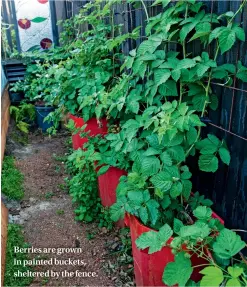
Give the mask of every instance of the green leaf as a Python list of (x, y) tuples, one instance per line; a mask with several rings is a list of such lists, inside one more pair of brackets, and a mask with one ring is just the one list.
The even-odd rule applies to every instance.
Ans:
[(144, 249), (149, 248), (149, 249), (148, 253), (151, 254), (153, 253), (161, 250), (164, 245), (165, 247), (166, 242), (169, 240), (173, 233), (171, 227), (167, 224), (166, 224), (160, 228), (159, 232), (151, 231), (143, 233), (137, 238), (135, 242), (138, 248), (143, 250)]
[(159, 211), (158, 209), (159, 205), (158, 202), (153, 199), (149, 200), (146, 204), (146, 205), (150, 214), (150, 220), (153, 225), (155, 225), (157, 221), (159, 215)]
[(142, 158), (141, 163), (141, 173), (145, 176), (151, 176), (157, 173), (160, 167), (160, 162), (158, 158), (154, 156), (148, 156), (150, 157), (146, 157)]
[(111, 219), (115, 222), (116, 222), (120, 219), (123, 219), (125, 214), (125, 212), (124, 205), (126, 201), (126, 198), (124, 197), (119, 197), (116, 203), (115, 203), (110, 207), (110, 211)]
[(177, 198), (182, 192), (183, 187), (181, 183), (180, 182), (177, 182), (173, 183), (173, 184), (170, 190), (170, 194), (171, 198)]
[(195, 25), (194, 23), (191, 23), (184, 25), (180, 31), (180, 40), (183, 41), (184, 41), (186, 37), (189, 33), (191, 31), (194, 29)]
[(210, 33), (209, 38), (209, 44), (215, 39), (219, 37), (221, 33), (224, 29), (226, 27), (218, 27), (216, 28)]
[(222, 147), (219, 149), (219, 154), (221, 159), (225, 164), (229, 165), (230, 163), (231, 157), (229, 152), (226, 148)]
[(179, 162), (185, 160), (185, 156), (184, 149), (180, 146), (176, 146), (172, 147), (167, 150), (172, 159), (173, 159)]
[(102, 175), (106, 173), (110, 167), (110, 165), (105, 165), (103, 166), (98, 170), (97, 174), (98, 176)]
[(228, 229), (224, 228), (225, 229), (221, 230), (219, 236), (217, 236), (216, 241), (213, 245), (213, 250), (216, 254), (218, 256), (223, 259), (229, 259), (235, 255), (240, 251), (246, 246), (245, 242), (241, 240), (241, 237), (234, 232)]
[(229, 279), (226, 284), (226, 287), (241, 287), (242, 286), (239, 280), (235, 278), (231, 278), (233, 279)]
[(218, 168), (218, 160), (216, 156), (209, 154), (205, 154), (207, 155), (201, 155), (199, 158), (199, 166), (200, 170), (207, 172), (215, 172)]
[(174, 80), (167, 80), (167, 81), (159, 86), (158, 90), (161, 95), (166, 96), (178, 96), (177, 88), (176, 83)]
[(207, 135), (209, 140), (215, 145), (218, 147), (220, 147), (221, 143), (221, 142), (216, 136), (212, 134), (209, 134)]
[(164, 270), (163, 276), (162, 278), (164, 283), (170, 286), (176, 285), (177, 284), (184, 287), (189, 279), (192, 273), (193, 269), (191, 266), (191, 262), (189, 258), (185, 257), (185, 253), (183, 252), (179, 252), (175, 257), (175, 262), (171, 262), (167, 264)]
[(149, 148), (145, 151), (143, 155), (146, 156), (157, 155), (161, 153), (161, 151), (159, 150), (154, 149), (156, 148), (151, 147)]
[(234, 31), (229, 28), (225, 27), (224, 30), (222, 30), (219, 36), (219, 46), (222, 54), (231, 49), (234, 44), (236, 39), (236, 35)]
[(216, 145), (212, 144), (207, 144), (209, 145), (205, 145), (200, 151), (200, 153), (205, 155), (210, 154), (214, 154), (218, 149), (218, 147)]
[(174, 222), (173, 229), (176, 234), (179, 234), (180, 229), (184, 226), (183, 222), (180, 220), (176, 218), (174, 218)]
[(193, 212), (194, 216), (200, 220), (209, 220), (211, 218), (212, 214), (212, 210), (209, 208), (205, 206), (198, 206)]
[(227, 270), (228, 270), (229, 274), (234, 278), (238, 278), (243, 272), (244, 271), (243, 268), (242, 268), (238, 266), (229, 266)]
[(233, 27), (232, 29), (235, 33), (237, 38), (242, 41), (245, 42), (245, 32), (243, 28), (239, 27)]
[(176, 69), (180, 70), (181, 69), (186, 69), (194, 67), (196, 64), (195, 60), (191, 59), (187, 58), (189, 59), (184, 59), (179, 62), (176, 68)]
[(214, 111), (216, 111), (218, 107), (218, 102), (219, 104), (218, 99), (218, 97), (214, 94), (213, 93), (210, 97), (210, 102), (209, 107)]
[(148, 40), (144, 41), (139, 45), (137, 53), (138, 55), (142, 55), (146, 53), (147, 52), (152, 54), (160, 44), (161, 44), (162, 40), (161, 38), (157, 38)]
[(224, 276), (222, 270), (217, 267), (213, 266), (209, 266), (200, 271), (200, 273), (204, 275), (202, 279), (201, 278), (200, 286), (219, 286), (222, 282), (224, 280)]
[(167, 172), (161, 172), (151, 177), (150, 181), (152, 182), (155, 187), (160, 189), (164, 192), (168, 191), (171, 188), (172, 184), (172, 179), (171, 175)]
[(171, 201), (169, 195), (164, 195), (164, 196), (161, 202), (161, 205), (164, 210), (171, 204)]
[(202, 94), (197, 94), (199, 95), (195, 95), (192, 100), (194, 109), (198, 111), (202, 111), (204, 107), (205, 103), (205, 102), (207, 99), (207, 97), (206, 96)]
[(156, 69), (154, 72), (154, 80), (156, 85), (158, 86), (166, 82), (170, 76), (171, 74), (169, 70), (165, 69)]
[(40, 17), (36, 17), (31, 20), (29, 21), (36, 23), (40, 23), (46, 20), (48, 18)]
[(164, 9), (171, 1), (172, 0), (157, 0), (150, 6), (153, 6), (158, 5), (162, 3)]
[(163, 152), (160, 156), (160, 158), (164, 165), (171, 166), (172, 164), (172, 160), (170, 156), (167, 152)]
[(148, 220), (148, 212), (146, 206), (142, 206), (139, 210), (139, 214), (140, 218), (144, 224), (147, 224)]
[(192, 184), (191, 181), (187, 180), (182, 180), (183, 188), (183, 189), (182, 193), (186, 200), (187, 198), (187, 201), (190, 196), (192, 188)]

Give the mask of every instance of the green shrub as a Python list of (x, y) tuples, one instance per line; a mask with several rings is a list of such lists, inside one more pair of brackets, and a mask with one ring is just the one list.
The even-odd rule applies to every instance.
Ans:
[(1, 185), (2, 189), (2, 192), (11, 199), (20, 200), (23, 198), (24, 194), (24, 190), (23, 186), (24, 178), (23, 174), (15, 167), (15, 161), (13, 156), (5, 156), (3, 163), (2, 170), (2, 181)]

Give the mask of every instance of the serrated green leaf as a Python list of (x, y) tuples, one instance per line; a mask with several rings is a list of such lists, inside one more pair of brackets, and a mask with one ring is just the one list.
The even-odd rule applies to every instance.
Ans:
[(164, 192), (168, 191), (171, 188), (172, 184), (172, 179), (171, 175), (167, 172), (161, 172), (151, 177), (150, 181), (152, 182), (155, 187), (160, 189)]
[(160, 156), (160, 158), (164, 165), (171, 166), (172, 164), (172, 160), (170, 156), (167, 152), (163, 152)]
[(193, 212), (194, 216), (200, 220), (209, 220), (211, 218), (212, 214), (212, 210), (209, 208), (205, 206), (198, 206)]
[(176, 83), (175, 81), (171, 80), (167, 80), (167, 81), (159, 86), (158, 90), (161, 95), (166, 96), (178, 96), (177, 88)]
[(169, 70), (165, 69), (156, 69), (154, 72), (154, 80), (156, 85), (158, 86), (166, 82), (170, 76), (171, 74)]
[(215, 172), (218, 168), (218, 161), (217, 157), (211, 154), (207, 154), (205, 155), (201, 155), (199, 158), (199, 166), (200, 170), (207, 172)]
[(236, 40), (236, 35), (234, 31), (229, 28), (225, 27), (221, 32), (219, 36), (219, 46), (222, 54), (231, 49), (234, 44)]
[(146, 205), (150, 215), (150, 220), (153, 225), (155, 225), (159, 216), (159, 211), (158, 209), (159, 205), (157, 201), (153, 199), (149, 200), (146, 204)]
[(164, 210), (171, 204), (171, 201), (169, 195), (164, 195), (162, 201), (161, 200), (161, 205)]
[(237, 38), (242, 41), (245, 42), (245, 32), (243, 28), (239, 27), (233, 27), (232, 29), (235, 33)]
[(216, 111), (218, 107), (218, 97), (214, 94), (213, 93), (210, 97), (210, 102), (209, 107), (214, 111)]
[(190, 196), (192, 188), (192, 184), (191, 181), (187, 180), (182, 180), (183, 188), (182, 194), (184, 198), (188, 200), (188, 199)]
[(140, 218), (144, 224), (147, 224), (148, 220), (148, 212), (146, 206), (142, 206), (139, 210), (139, 214)]
[(173, 159), (178, 162), (184, 161), (185, 160), (185, 156), (184, 149), (180, 146), (173, 146), (175, 147), (170, 147), (167, 151), (171, 157)]
[(174, 183), (173, 183), (172, 187), (171, 185), (170, 194), (171, 198), (177, 198), (182, 192), (183, 187), (181, 183), (180, 182), (176, 182)]
[(229, 165), (230, 163), (231, 157), (229, 152), (226, 148), (222, 147), (219, 149), (219, 154), (221, 159), (225, 164)]
[(216, 145), (212, 144), (207, 144), (209, 145), (205, 145), (200, 151), (200, 153), (205, 155), (210, 154), (214, 154), (218, 149), (218, 147)]
[(216, 241), (213, 245), (213, 250), (217, 255), (218, 256), (223, 259), (229, 259), (235, 255), (240, 251), (246, 246), (245, 242), (241, 240), (240, 236), (238, 235), (234, 232), (228, 229), (224, 228), (225, 229), (221, 230), (219, 236), (217, 236)]
[(202, 279), (201, 278), (200, 286), (219, 286), (222, 282), (224, 280), (224, 276), (222, 270), (215, 266), (209, 266), (200, 271), (200, 273), (204, 275)]
[(160, 228), (159, 232), (152, 231), (146, 232), (142, 234), (137, 238), (135, 242), (138, 248), (143, 250), (144, 249), (149, 248), (149, 249), (148, 253), (151, 254), (153, 253), (161, 250), (164, 245), (165, 247), (166, 242), (169, 240), (173, 233), (172, 230), (168, 224), (165, 224), (164, 226)]
[(141, 163), (141, 173), (145, 176), (151, 176), (157, 173), (160, 167), (160, 162), (158, 158), (154, 156), (148, 156), (150, 157), (146, 157), (142, 158)]
[(158, 155), (162, 152), (159, 150), (154, 149), (156, 148), (151, 147), (149, 148), (145, 151), (143, 155), (146, 156)]
[(191, 30), (192, 31), (194, 29), (195, 25), (194, 23), (189, 23), (185, 25), (184, 25), (180, 31), (180, 40), (183, 41), (184, 41), (187, 36)]
[(172, 286), (177, 284), (184, 287), (189, 279), (192, 273), (193, 269), (191, 266), (191, 262), (189, 258), (185, 257), (185, 253), (181, 252), (175, 256), (175, 262), (171, 262), (167, 264), (164, 270), (163, 276), (162, 278), (164, 283), (170, 286)]
[(173, 229), (176, 234), (179, 234), (180, 229), (184, 226), (183, 222), (180, 220), (176, 218), (174, 218), (174, 222)]

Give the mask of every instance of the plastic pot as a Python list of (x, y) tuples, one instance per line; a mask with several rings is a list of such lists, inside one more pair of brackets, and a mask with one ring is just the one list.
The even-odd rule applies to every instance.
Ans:
[[(86, 122), (84, 122), (83, 118), (78, 117), (70, 114), (69, 117), (69, 118), (73, 120), (76, 128), (81, 128), (83, 125), (87, 124), (87, 125), (84, 131), (87, 132), (89, 132), (89, 135), (93, 137), (99, 134), (106, 135), (108, 130), (107, 127), (107, 120), (104, 118), (100, 120), (101, 126), (99, 124), (96, 118), (93, 118), (89, 120)], [(73, 149), (75, 149), (75, 150), (83, 147), (84, 143), (88, 142), (87, 141), (87, 138), (84, 138), (80, 136), (80, 132), (76, 133), (78, 134), (72, 135), (72, 139)]]
[(106, 173), (102, 175), (98, 176), (98, 180), (99, 192), (101, 200), (103, 206), (110, 206), (116, 202), (116, 189), (119, 183), (120, 176), (127, 175), (127, 172), (118, 168), (114, 167), (110, 167)]
[[(171, 250), (168, 246), (164, 246), (161, 250), (152, 254), (148, 254), (148, 249), (142, 250), (138, 249), (135, 242), (140, 235), (145, 232), (151, 231), (152, 229), (140, 223), (140, 221), (134, 216), (129, 214), (125, 216), (125, 224), (130, 227), (132, 246), (132, 251), (134, 263), (134, 267), (135, 279), (136, 286), (166, 286), (162, 281), (162, 277), (164, 269), (168, 263), (174, 261), (174, 255)], [(206, 263), (205, 260), (195, 255), (191, 256), (192, 265), (195, 266)], [(198, 272), (204, 268), (200, 267), (194, 269), (191, 278), (195, 281), (199, 281), (202, 275)], [(220, 220), (224, 225), (224, 221), (220, 218), (214, 213), (213, 213), (212, 217)], [(173, 240), (172, 236), (167, 243), (169, 244)]]
[[(102, 175), (98, 176), (99, 195), (100, 195), (102, 205), (105, 207), (109, 207), (115, 203), (116, 201), (116, 190), (119, 183), (120, 176), (127, 175), (127, 172), (118, 168), (114, 167), (110, 167), (106, 173)], [(115, 224), (119, 227), (123, 227), (125, 226), (124, 221), (125, 220), (120, 220)]]
[(44, 123), (44, 120), (50, 113), (54, 111), (54, 107), (36, 106), (35, 105), (36, 115), (36, 116), (38, 127), (42, 129), (42, 132), (46, 132), (48, 128), (52, 127), (53, 126), (53, 122), (49, 122), (45, 121)]

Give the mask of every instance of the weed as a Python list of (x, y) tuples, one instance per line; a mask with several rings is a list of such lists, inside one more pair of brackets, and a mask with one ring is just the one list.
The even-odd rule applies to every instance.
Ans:
[(23, 260), (28, 260), (29, 258), (27, 254), (25, 253), (14, 253), (14, 246), (18, 246), (19, 248), (23, 248), (28, 246), (25, 242), (21, 227), (19, 225), (13, 224), (9, 224), (8, 227), (7, 248), (6, 253), (6, 262), (4, 282), (4, 286), (28, 286), (32, 282), (33, 278), (29, 277), (16, 277), (15, 274), (17, 272), (27, 272), (28, 270), (32, 270), (30, 266), (16, 265), (14, 263), (14, 259), (23, 262)]
[(2, 192), (11, 199), (20, 200), (24, 197), (24, 190), (23, 186), (24, 178), (23, 174), (17, 169), (15, 165), (15, 161), (13, 156), (5, 156), (3, 163), (2, 170), (2, 182), (1, 186), (2, 188)]
[(61, 169), (61, 167), (56, 165), (55, 167), (55, 171), (56, 173), (60, 173)]
[(65, 212), (63, 211), (65, 210), (59, 209), (56, 211), (57, 216), (58, 215), (64, 215)]
[(47, 192), (45, 195), (45, 197), (47, 200), (52, 198), (55, 194), (52, 192)]

